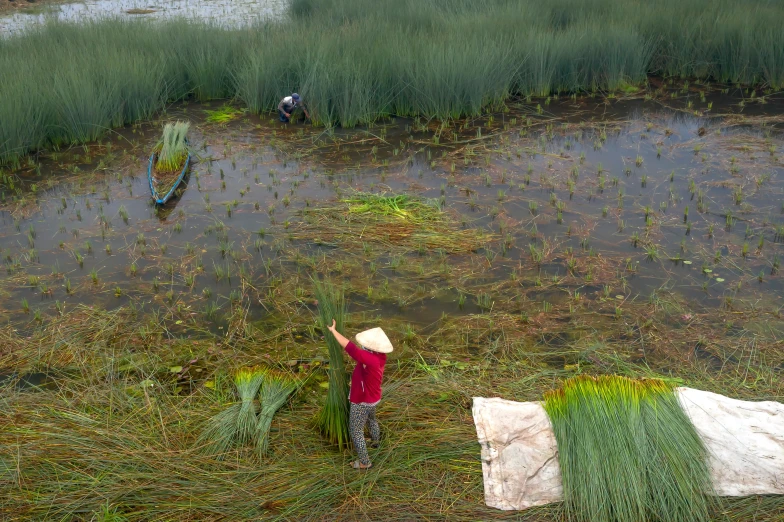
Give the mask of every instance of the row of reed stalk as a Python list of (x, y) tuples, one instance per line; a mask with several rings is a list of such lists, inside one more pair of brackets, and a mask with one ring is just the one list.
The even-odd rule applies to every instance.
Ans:
[(581, 376), (567, 380), (561, 388), (546, 394), (544, 406), (551, 420), (558, 445), (558, 454), (564, 489), (564, 504), (568, 519), (577, 522), (639, 522), (643, 521), (708, 522), (712, 503), (710, 499), (711, 487), (707, 450), (691, 422), (682, 409), (670, 385), (655, 379), (637, 380), (616, 376)]

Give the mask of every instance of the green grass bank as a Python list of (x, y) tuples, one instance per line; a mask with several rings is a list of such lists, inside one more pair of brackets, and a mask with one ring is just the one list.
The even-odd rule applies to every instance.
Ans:
[(446, 118), (473, 114), (502, 103), (508, 96), (583, 90), (611, 90), (642, 82), (650, 74), (753, 84), (777, 89), (784, 85), (784, 12), (774, 0), (752, 0), (745, 2), (686, 0), (556, 0), (544, 4), (530, 0), (429, 0), (400, 2), (389, 0), (292, 0), (289, 17), (276, 23), (229, 30), (199, 23), (108, 20), (78, 25), (52, 24), (19, 36), (0, 40), (0, 162), (14, 162), (31, 150), (94, 140), (113, 127), (150, 117), (169, 102), (193, 96), (198, 99), (237, 98), (257, 112), (273, 109), (281, 97), (295, 89), (304, 95), (318, 124), (351, 126), (391, 114)]

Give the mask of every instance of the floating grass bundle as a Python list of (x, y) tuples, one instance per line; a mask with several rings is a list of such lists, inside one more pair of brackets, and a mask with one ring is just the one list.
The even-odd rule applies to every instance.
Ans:
[(253, 437), (256, 430), (257, 419), (254, 399), (265, 376), (265, 370), (244, 368), (237, 371), (234, 377), (234, 382), (240, 402), (232, 404), (225, 410), (217, 414), (209, 420), (206, 427), (197, 441), (202, 444), (206, 453), (220, 456), (230, 449), (233, 445), (250, 441)]
[(168, 122), (164, 127), (163, 134), (155, 149), (157, 156), (155, 167), (156, 172), (161, 173), (178, 173), (183, 167), (188, 154), (187, 135), (190, 126), (190, 122), (183, 122), (179, 121), (173, 124)]
[(346, 307), (343, 292), (331, 284), (314, 279), (314, 285), (315, 295), (318, 301), (319, 321), (327, 343), (330, 361), (328, 372), (329, 378), (329, 385), (327, 397), (325, 404), (318, 416), (317, 421), (319, 428), (329, 441), (341, 448), (347, 447), (350, 443), (348, 424), (349, 405), (348, 400), (348, 381), (343, 358), (343, 349), (334, 337), (327, 330), (334, 318), (337, 330), (342, 331), (346, 312)]
[(240, 116), (246, 111), (226, 104), (215, 110), (207, 110), (203, 111), (207, 114), (206, 121), (207, 123), (222, 124), (226, 124)]
[(700, 522), (709, 520), (711, 486), (706, 450), (689, 419), (681, 408), (671, 386), (659, 380), (634, 380), (617, 376), (590, 377), (582, 376), (567, 380), (561, 389), (546, 394), (544, 406), (551, 420), (556, 438), (563, 483), (566, 512), (570, 521), (612, 522), (662, 521), (667, 522)]
[(260, 458), (267, 454), (269, 446), (269, 431), (274, 414), (286, 401), (289, 396), (299, 385), (298, 380), (288, 374), (271, 370), (265, 373), (259, 396), (261, 406), (255, 432), (255, 445), (257, 454)]

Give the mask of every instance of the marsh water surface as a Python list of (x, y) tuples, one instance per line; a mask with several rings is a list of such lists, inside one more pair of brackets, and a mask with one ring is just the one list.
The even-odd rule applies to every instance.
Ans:
[[(276, 307), (310, 307), (310, 275), (322, 272), (347, 285), (354, 310), (398, 318), (424, 328), (442, 316), (507, 308), (525, 319), (540, 313), (623, 315), (625, 308), (669, 294), (676, 322), (729, 309), (777, 317), (784, 303), (779, 261), (784, 255), (784, 172), (780, 127), (784, 114), (781, 100), (769, 97), (764, 104), (736, 96), (694, 89), (664, 101), (635, 96), (620, 100), (585, 97), (524, 101), (509, 105), (509, 111), (446, 125), (394, 118), (368, 128), (325, 130), (300, 124), (291, 126), (245, 114), (224, 125), (207, 123), (205, 117), (220, 104), (175, 106), (157, 122), (119, 129), (97, 144), (44, 154), (7, 178), (18, 195), (6, 194), (2, 213), (3, 319), (31, 327), (80, 303), (111, 308), (128, 304), (166, 316), (175, 330), (197, 324), (219, 331), (228, 312), (241, 304), (254, 321), (276, 316)], [(479, 243), (466, 249), (429, 239), (413, 245), (402, 236), (363, 230), (349, 239), (339, 230), (352, 220), (351, 195), (367, 193), (407, 194), (442, 209), (454, 230), (475, 231)], [(162, 121), (187, 118), (194, 123), (191, 139), (198, 157), (179, 198), (162, 209), (151, 204), (146, 175), (148, 152), (158, 138)], [(782, 323), (773, 318), (761, 327), (775, 333)]]
[(41, 25), (51, 20), (74, 22), (94, 21), (106, 18), (133, 18), (144, 17), (153, 20), (180, 18), (209, 22), (227, 27), (238, 27), (284, 16), (287, 5), (286, 0), (245, 0), (241, 1), (221, 0), (176, 0), (161, 2), (142, 0), (87, 0), (79, 2), (68, 2), (47, 4), (31, 9), (22, 10), (8, 15), (0, 16), (0, 35), (12, 35), (21, 33), (26, 29)]

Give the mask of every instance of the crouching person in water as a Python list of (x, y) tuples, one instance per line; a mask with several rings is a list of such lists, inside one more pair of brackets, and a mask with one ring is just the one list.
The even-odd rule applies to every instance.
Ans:
[(281, 122), (289, 122), (291, 117), (295, 110), (302, 108), (306, 118), (310, 118), (308, 111), (302, 103), (299, 94), (294, 93), (290, 96), (284, 97), (280, 102), (278, 106), (279, 117)]
[(329, 330), (343, 348), (357, 363), (352, 375), (350, 391), (350, 417), (349, 422), (350, 434), (360, 460), (352, 462), (352, 467), (356, 469), (367, 469), (372, 466), (367, 449), (364, 434), (365, 425), (368, 424), (373, 447), (378, 447), (380, 440), (380, 430), (376, 417), (376, 406), (380, 402), (382, 393), (381, 387), (387, 354), (393, 351), (392, 344), (381, 328), (375, 328), (356, 334), (358, 346), (336, 331), (334, 319)]

